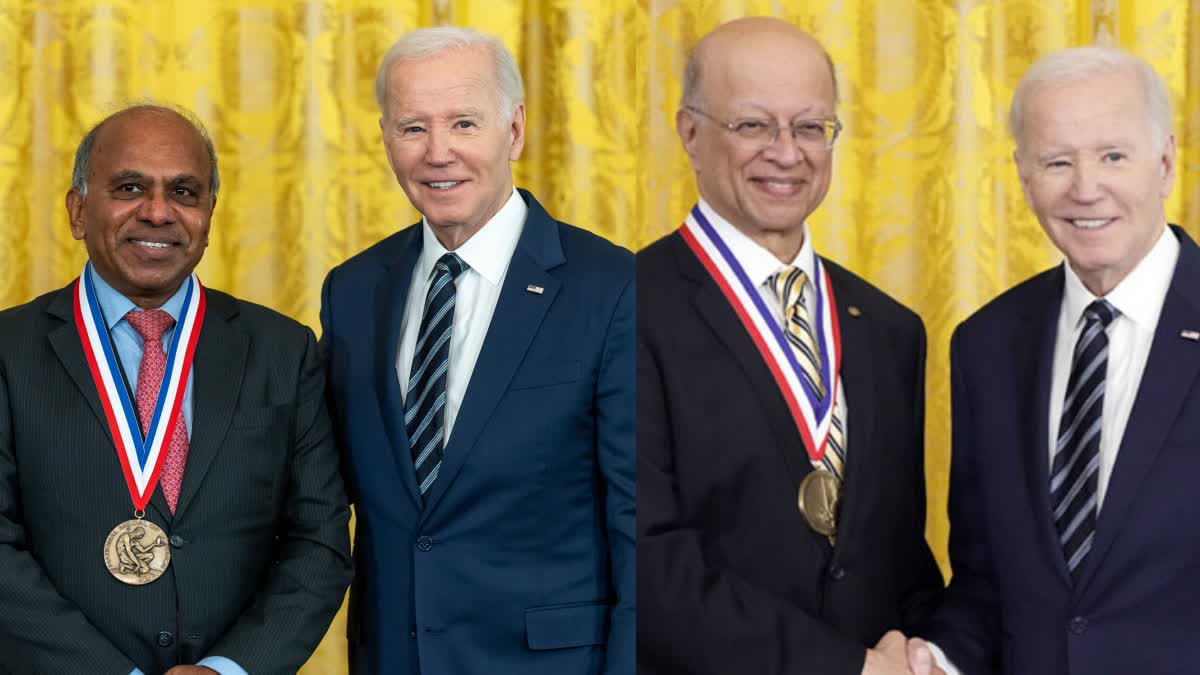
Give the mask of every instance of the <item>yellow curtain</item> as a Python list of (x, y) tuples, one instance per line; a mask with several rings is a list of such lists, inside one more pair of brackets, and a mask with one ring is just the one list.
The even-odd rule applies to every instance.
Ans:
[[(74, 148), (83, 132), (117, 104), (148, 97), (193, 108), (213, 131), (224, 177), (210, 246), (198, 271), (206, 284), (279, 309), (316, 328), (320, 283), (329, 267), (417, 218), (390, 174), (380, 144), (371, 84), (380, 56), (397, 36), (411, 27), (455, 23), (499, 35), (517, 55), (528, 88), (528, 141), (515, 175), (557, 216), (636, 249), (676, 227), (695, 198), (694, 183), (672, 127), (685, 49), (702, 34), (726, 19), (753, 14), (784, 16), (818, 35), (838, 63), (845, 133), (837, 146), (833, 189), (812, 222), (817, 247), (919, 311), (929, 331), (928, 412), (929, 537), (944, 565), (949, 427), (947, 344), (952, 327), (983, 302), (1058, 259), (1021, 200), (1004, 121), (1013, 86), (1032, 60), (1054, 48), (1093, 43), (1123, 45), (1148, 59), (1165, 76), (1175, 102), (1180, 158), (1176, 190), (1168, 205), (1168, 217), (1199, 233), (1195, 139), (1200, 130), (1200, 49), (1188, 49), (1200, 33), (1200, 14), (1177, 0), (1074, 0), (1069, 2), (886, 0), (211, 0), (0, 0), (0, 308), (67, 284), (83, 266), (84, 247), (70, 238), (63, 206)], [(345, 673), (344, 616), (340, 614), (326, 640), (303, 674)]]

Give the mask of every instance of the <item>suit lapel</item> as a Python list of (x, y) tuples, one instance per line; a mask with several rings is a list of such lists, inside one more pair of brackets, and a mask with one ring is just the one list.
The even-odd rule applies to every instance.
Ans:
[(423, 245), (423, 229), (419, 223), (407, 229), (407, 239), (402, 241), (399, 259), (384, 265), (375, 290), (375, 315), (378, 319), (372, 323), (377, 331), (374, 341), (376, 353), (372, 361), (375, 365), (376, 387), (381, 418), (390, 443), (391, 453), (390, 461), (414, 506), (419, 510), (421, 502), (416, 482), (409, 438), (404, 423), (404, 400), (396, 368), (402, 323), (410, 285)]
[[(103, 437), (108, 441), (103, 451), (108, 452), (113, 462), (114, 471), (121, 473), (120, 460), (116, 455), (116, 447), (90, 370), (86, 360), (74, 320), (73, 298), (75, 282), (60, 291), (47, 307), (47, 312), (63, 320), (64, 324), (47, 334), (52, 348), (66, 371), (74, 382), (101, 427)], [(158, 511), (161, 518), (170, 523), (171, 515), (160, 488), (155, 486), (149, 505)]]
[(1182, 331), (1200, 329), (1200, 250), (1183, 231), (1173, 228), (1180, 241), (1180, 255), (1163, 306), (1150, 351), (1099, 515), (1093, 548), (1085, 560), (1081, 578), (1081, 586), (1090, 581), (1115, 541), (1118, 532), (1142, 485), (1200, 372), (1200, 346), (1179, 336)]
[(873, 352), (871, 336), (874, 329), (870, 315), (851, 316), (847, 308), (857, 302), (843, 284), (839, 284), (833, 270), (828, 267), (833, 283), (843, 353), (841, 375), (848, 415), (846, 446), (845, 489), (839, 515), (839, 541), (853, 540), (851, 534), (857, 525), (856, 515), (867, 496), (878, 493), (875, 487), (880, 461), (873, 443), (876, 402), (875, 398)]
[[(197, 493), (226, 435), (240, 392), (249, 346), (249, 337), (229, 322), (237, 313), (236, 302), (223, 294), (208, 292), (206, 296), (206, 314), (197, 343), (192, 369), (192, 425), (187, 458), (175, 518), (182, 516)], [(162, 500), (162, 510), (169, 515), (160, 487), (156, 487), (152, 502), (157, 503)]]
[(678, 233), (672, 235), (676, 243), (676, 256), (681, 274), (697, 286), (692, 298), (693, 307), (731, 357), (736, 361), (749, 381), (751, 389), (765, 411), (766, 418), (787, 471), (791, 491), (795, 491), (805, 475), (813, 469), (807, 459), (807, 451), (783, 395), (756, 345), (724, 295)]
[[(490, 418), (539, 329), (546, 314), (560, 289), (561, 282), (548, 272), (565, 262), (556, 223), (527, 191), (521, 193), (529, 208), (524, 226), (509, 266), (491, 322), (447, 444), (438, 477), (425, 496), (424, 518), (436, 507), (473, 450), (483, 429)], [(530, 284), (544, 288), (541, 294), (527, 292)]]
[(1028, 430), (1018, 451), (1024, 469), (1026, 486), (1034, 515), (1036, 533), (1063, 583), (1069, 586), (1072, 582), (1054, 524), (1049, 491), (1049, 405), (1058, 317), (1062, 301), (1064, 277), (1063, 268), (1059, 266), (1046, 275), (1039, 287), (1031, 291), (1030, 296), (1040, 301), (1026, 306), (1020, 327), (1011, 341), (1016, 366), (1014, 374), (1018, 381), (1017, 390), (1029, 404), (1017, 407), (1022, 419), (1019, 428)]

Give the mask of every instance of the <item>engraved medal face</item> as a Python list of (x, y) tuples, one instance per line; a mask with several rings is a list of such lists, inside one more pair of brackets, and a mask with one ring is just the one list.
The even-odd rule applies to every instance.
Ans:
[(153, 523), (142, 519), (132, 519), (119, 524), (109, 534), (104, 545), (103, 555), (105, 564), (114, 577), (124, 583), (132, 585), (142, 585), (152, 582), (160, 577), (170, 564), (170, 550), (167, 537), (163, 530)]
[(840, 486), (840, 482), (836, 476), (826, 470), (814, 470), (807, 475), (800, 485), (798, 496), (799, 509), (811, 528), (817, 533), (827, 536), (835, 535), (837, 527), (837, 515)]

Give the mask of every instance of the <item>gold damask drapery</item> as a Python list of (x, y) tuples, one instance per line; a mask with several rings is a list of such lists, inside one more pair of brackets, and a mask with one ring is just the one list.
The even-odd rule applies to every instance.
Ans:
[[(812, 222), (818, 248), (887, 290), (920, 313), (929, 329), (928, 465), (930, 516), (928, 534), (944, 564), (946, 475), (949, 448), (948, 339), (955, 324), (996, 293), (1058, 260), (1022, 201), (1004, 123), (1009, 99), (1020, 74), (1038, 56), (1054, 48), (1092, 43), (1121, 44), (1150, 60), (1166, 78), (1175, 104), (1181, 162), (1168, 216), (1200, 233), (1196, 139), (1200, 88), (1200, 14), (1177, 0), (960, 1), (881, 0), (233, 0), (0, 0), (0, 308), (67, 284), (84, 263), (83, 246), (70, 238), (63, 206), (74, 148), (84, 130), (120, 102), (152, 97), (194, 109), (213, 131), (224, 178), (209, 249), (198, 271), (206, 284), (279, 309), (316, 328), (320, 280), (335, 263), (417, 218), (388, 170), (379, 142), (372, 81), (381, 54), (401, 32), (415, 27), (457, 22), (498, 35), (513, 49), (527, 81), (529, 117), (525, 157), (516, 165), (517, 183), (533, 190), (554, 215), (636, 248), (675, 228), (696, 196), (691, 174), (672, 128), (685, 49), (722, 20), (758, 13), (785, 17), (815, 32), (838, 63), (845, 131), (836, 149), (834, 188)], [(343, 619), (339, 617), (305, 674), (345, 673)]]

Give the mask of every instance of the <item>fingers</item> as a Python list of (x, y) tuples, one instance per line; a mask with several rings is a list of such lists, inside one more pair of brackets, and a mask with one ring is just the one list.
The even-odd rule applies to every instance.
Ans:
[(914, 675), (945, 675), (943, 671), (935, 665), (933, 656), (924, 640), (917, 638), (913, 638), (907, 641), (907, 650), (909, 666)]

